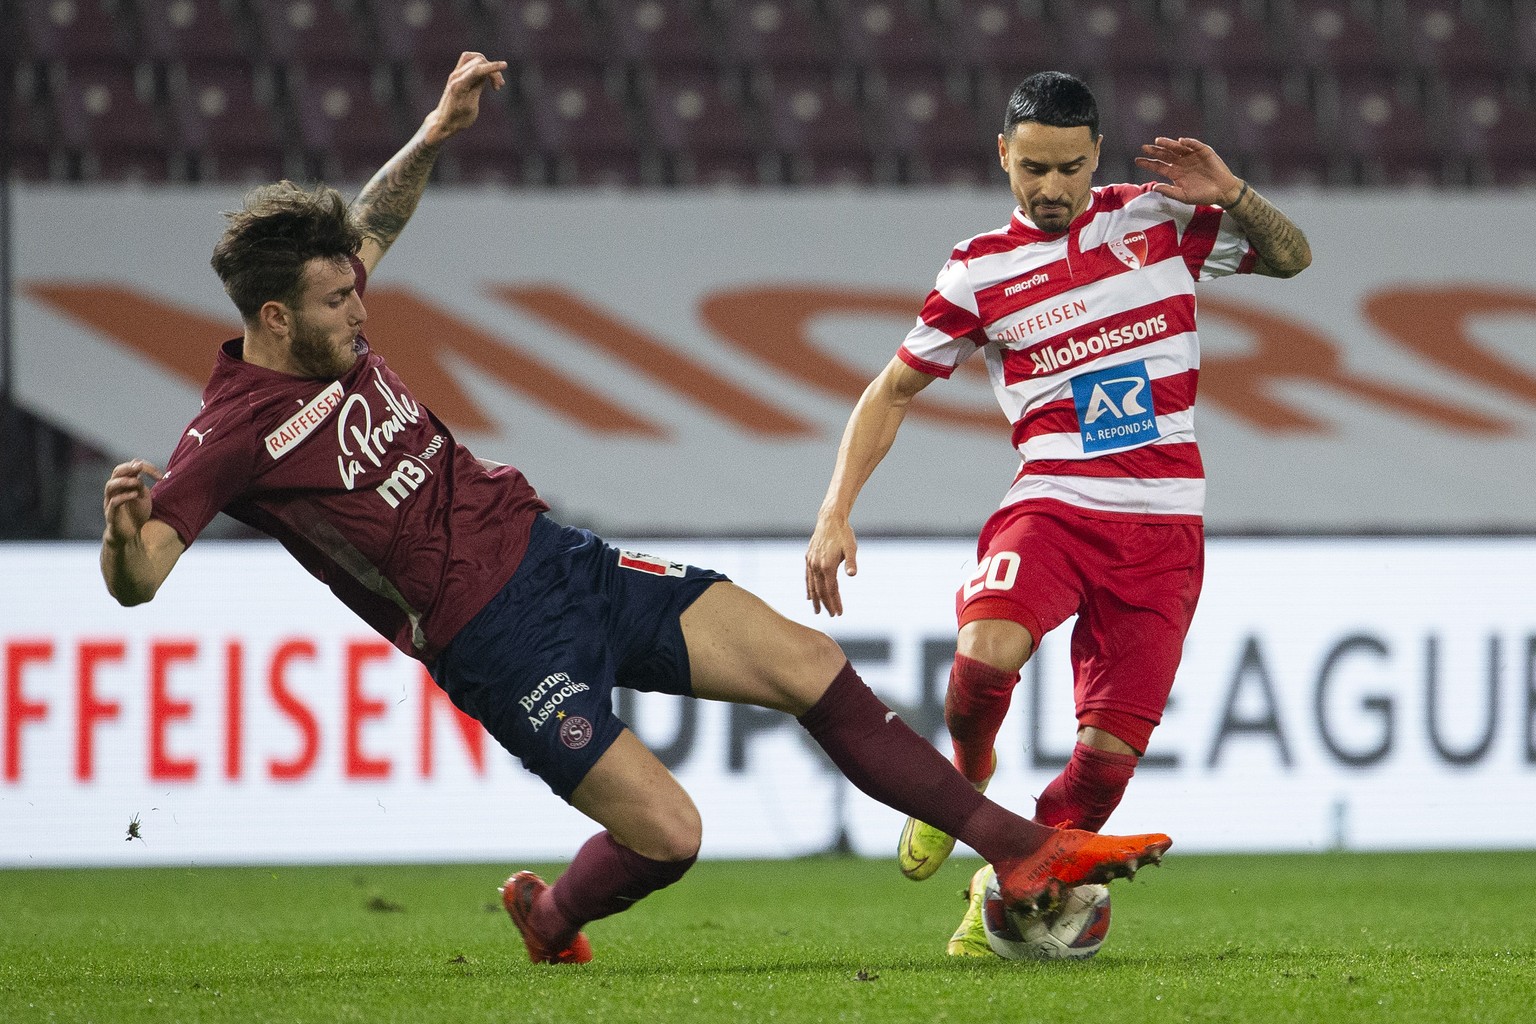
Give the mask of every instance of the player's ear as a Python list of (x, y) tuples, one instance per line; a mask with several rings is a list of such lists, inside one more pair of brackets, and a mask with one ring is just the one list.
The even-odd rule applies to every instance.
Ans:
[(997, 138), (999, 162), (1004, 171), (1008, 170), (1007, 141), (1005, 135), (1000, 133)]
[(292, 329), (292, 314), (286, 305), (276, 300), (269, 300), (262, 305), (257, 313), (257, 319), (259, 326), (269, 333), (280, 336), (286, 336)]

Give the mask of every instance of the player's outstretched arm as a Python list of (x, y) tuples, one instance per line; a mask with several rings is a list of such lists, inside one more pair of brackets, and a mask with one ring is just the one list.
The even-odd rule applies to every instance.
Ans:
[(1253, 273), (1280, 278), (1293, 277), (1311, 264), (1311, 251), (1304, 233), (1271, 203), (1233, 174), (1211, 147), (1197, 139), (1158, 137), (1153, 144), (1142, 146), (1143, 155), (1134, 160), (1139, 167), (1169, 179), (1152, 185), (1156, 191), (1182, 202), (1221, 206), (1237, 223), (1260, 256)]
[(504, 83), (505, 61), (490, 61), (481, 53), (464, 52), (448, 80), (437, 107), (427, 115), (414, 137), (375, 174), (352, 204), (353, 217), (365, 236), (358, 258), (370, 273), (410, 219), (424, 190), (442, 144), (453, 135), (475, 123), (480, 97), (486, 83), (499, 90)]
[(854, 502), (866, 482), (891, 448), (912, 398), (935, 379), (895, 357), (865, 390), (850, 417), (839, 448), (834, 472), (806, 553), (806, 588), (815, 613), (825, 609), (831, 617), (843, 613), (837, 575), (839, 566), (845, 564), (848, 576), (857, 575), (857, 541), (849, 522)]
[(144, 460), (134, 460), (116, 466), (104, 487), (104, 517), (106, 523), (100, 557), (101, 568), (108, 591), (121, 605), (130, 606), (151, 600), (186, 547), (176, 530), (163, 521), (151, 518), (152, 504), (150, 489), (142, 477), (162, 478), (163, 472)]

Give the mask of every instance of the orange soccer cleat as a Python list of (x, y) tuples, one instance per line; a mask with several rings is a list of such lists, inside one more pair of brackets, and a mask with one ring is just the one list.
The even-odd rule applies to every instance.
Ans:
[(1139, 868), (1147, 864), (1158, 864), (1172, 844), (1168, 836), (1161, 834), (1126, 836), (1102, 835), (1081, 830), (1061, 828), (1037, 850), (1025, 856), (997, 861), (995, 868), (1005, 905), (1012, 909), (1047, 911), (1054, 909), (1066, 891), (1083, 884), (1104, 883), (1119, 877), (1131, 878)]
[(569, 945), (562, 949), (552, 950), (533, 930), (530, 917), (534, 901), (549, 887), (538, 875), (528, 871), (520, 871), (506, 880), (500, 888), (504, 907), (521, 933), (531, 963), (582, 964), (593, 959), (590, 944), (584, 933), (578, 932)]

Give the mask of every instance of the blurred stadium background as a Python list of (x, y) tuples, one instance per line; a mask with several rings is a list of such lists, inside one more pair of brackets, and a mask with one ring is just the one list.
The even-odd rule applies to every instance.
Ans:
[[(93, 575), (102, 479), (121, 457), (166, 458), (232, 314), (205, 264), (218, 219), (247, 185), (284, 176), (357, 187), (410, 135), (464, 48), (510, 60), (509, 89), (484, 97), (480, 124), (444, 149), (429, 196), (369, 294), (376, 344), (398, 323), (438, 346), (404, 375), (479, 453), (520, 464), (562, 513), (619, 537), (684, 537), (667, 552), (724, 567), (800, 618), (796, 566), (852, 399), (897, 344), (950, 243), (1002, 223), (1011, 204), (993, 153), (1004, 99), (1018, 78), (1048, 66), (1082, 73), (1100, 96), (1106, 144), (1098, 181), (1140, 180), (1131, 157), (1154, 134), (1201, 136), (1309, 231), (1319, 261), (1296, 282), (1226, 281), (1202, 289), (1202, 442), (1211, 478), (1212, 568), (1171, 716), (1116, 825), (1188, 830), (1197, 849), (1536, 845), (1536, 825), (1465, 794), (1536, 794), (1536, 489), (1528, 467), (1536, 408), (1530, 245), (1536, 227), (1536, 0), (508, 0), (0, 0), (0, 56), (5, 61), (0, 183), (0, 540), (76, 542), (0, 545), (4, 690), (0, 822), (14, 842), (5, 862), (105, 863), (124, 854), (119, 816), (176, 798), (187, 840), (133, 843), (127, 852), (164, 861), (502, 855), (527, 835), (469, 828), (510, 793), (541, 809), (554, 802), (455, 732), (405, 660), (393, 663), (276, 554), (205, 547), (182, 589), (130, 614), (108, 603)], [(947, 601), (972, 537), (1013, 468), (1001, 434), (968, 444), (997, 415), (984, 383), (961, 376), (907, 431), (865, 498), (868, 582), (838, 634), (874, 685), (936, 736), (952, 617)], [(741, 709), (698, 713), (640, 701), (627, 712), (720, 821), (726, 855), (888, 846), (891, 822), (856, 806), (791, 735)], [(999, 791), (1021, 805), (1051, 773), (1071, 725), (1064, 649), (1049, 649), (1005, 739), (1028, 754)], [(532, 853), (563, 857), (584, 832), (553, 807)], [(933, 465), (955, 475), (914, 502), (900, 484)], [(259, 824), (275, 817), (315, 825), (272, 837)], [(220, 574), (273, 620), (246, 617)], [(339, 821), (354, 845), (315, 845)], [(1443, 816), (1477, 823), (1446, 837)], [(222, 519), (212, 537), (246, 535)]]

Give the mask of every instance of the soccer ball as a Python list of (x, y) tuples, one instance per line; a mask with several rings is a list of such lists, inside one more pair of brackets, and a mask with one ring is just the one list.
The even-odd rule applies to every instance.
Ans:
[(1088, 959), (1099, 951), (1109, 931), (1111, 915), (1110, 895), (1107, 886), (1092, 884), (1078, 886), (1066, 892), (1058, 909), (1046, 915), (1013, 912), (1005, 907), (995, 874), (990, 874), (983, 895), (982, 919), (989, 947), (1002, 958), (1018, 960)]

